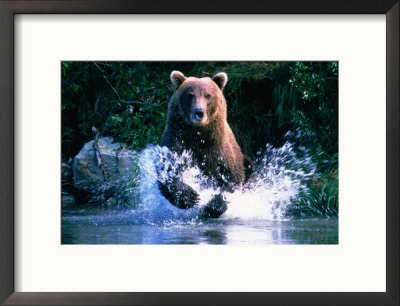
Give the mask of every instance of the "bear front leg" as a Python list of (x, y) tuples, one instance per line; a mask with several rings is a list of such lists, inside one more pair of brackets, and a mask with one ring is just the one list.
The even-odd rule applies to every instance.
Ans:
[(197, 192), (192, 188), (178, 179), (173, 179), (166, 182), (158, 182), (159, 189), (161, 193), (170, 203), (178, 208), (183, 209), (187, 209), (193, 207), (199, 203), (199, 196)]
[(210, 218), (217, 218), (223, 214), (227, 209), (227, 204), (225, 200), (223, 198), (221, 194), (218, 194), (211, 199), (204, 208), (202, 215), (205, 217)]

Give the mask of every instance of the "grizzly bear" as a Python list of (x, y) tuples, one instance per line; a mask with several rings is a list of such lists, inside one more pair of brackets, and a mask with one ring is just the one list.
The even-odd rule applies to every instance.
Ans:
[[(192, 158), (194, 162), (214, 187), (218, 188), (222, 192), (232, 192), (236, 189), (241, 187), (250, 176), (253, 168), (250, 159), (244, 156), (227, 121), (227, 112), (226, 101), (222, 91), (227, 82), (227, 75), (223, 72), (215, 74), (212, 78), (206, 77), (201, 78), (185, 77), (180, 71), (173, 71), (170, 76), (175, 91), (169, 102), (167, 123), (162, 136), (161, 145), (167, 147), (171, 151), (180, 154), (185, 150), (192, 152)], [(199, 195), (195, 190), (183, 182), (180, 176), (170, 178), (165, 182), (159, 181), (159, 188), (162, 194), (170, 203), (179, 208), (185, 209), (193, 207), (199, 203)], [(227, 204), (221, 193), (212, 198), (203, 209), (202, 214), (206, 217), (217, 218), (227, 210)]]

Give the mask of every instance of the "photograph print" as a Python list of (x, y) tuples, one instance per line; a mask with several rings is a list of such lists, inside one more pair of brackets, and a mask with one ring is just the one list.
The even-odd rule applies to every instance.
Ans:
[(273, 244), (338, 244), (338, 215), (339, 211), (338, 188), (338, 91), (339, 63), (335, 61), (294, 61), (276, 62), (262, 61), (199, 62), (148, 61), (142, 62), (94, 61), (61, 61), (61, 139), (62, 143), (61, 174), (61, 244), (175, 244), (264, 245)]

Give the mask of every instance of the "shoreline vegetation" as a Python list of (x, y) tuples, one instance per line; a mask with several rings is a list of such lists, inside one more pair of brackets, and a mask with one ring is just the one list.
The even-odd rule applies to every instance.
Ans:
[(172, 70), (182, 71), (188, 76), (212, 76), (215, 72), (224, 71), (228, 76), (228, 82), (224, 91), (227, 102), (228, 114), (228, 121), (243, 152), (254, 160), (265, 150), (267, 144), (280, 148), (288, 141), (296, 147), (306, 151), (317, 168), (314, 176), (307, 183), (309, 191), (306, 195), (298, 197), (292, 206), (298, 216), (320, 215), (329, 216), (338, 216), (338, 62), (61, 62), (62, 80), (62, 147), (63, 199), (75, 204), (77, 196), (72, 181), (72, 160), (88, 142), (93, 141), (97, 151), (96, 159), (102, 158), (98, 143), (101, 137), (112, 137), (114, 142), (123, 145), (124, 149), (139, 152), (151, 144), (158, 145), (166, 122), (168, 100), (174, 91), (168, 76)]

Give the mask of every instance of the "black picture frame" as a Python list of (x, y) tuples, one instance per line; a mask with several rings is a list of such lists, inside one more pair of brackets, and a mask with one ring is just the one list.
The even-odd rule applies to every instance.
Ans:
[[(10, 1), (0, 1), (0, 229), (0, 301), (6, 305), (192, 305), (399, 305), (399, 173), (399, 35), (399, 0), (274, 0), (270, 1), (256, 0), (141, 0), (131, 1), (127, 0), (37, 1)], [(150, 293), (45, 293), (14, 292), (14, 166), (14, 142), (14, 14), (36, 14), (50, 14), (107, 14), (111, 13), (138, 14), (148, 13), (153, 14), (244, 14), (385, 14), (387, 25), (386, 41), (387, 45), (387, 64), (386, 139), (387, 143), (386, 168), (386, 192), (387, 196), (386, 209), (387, 213), (386, 217), (387, 291), (382, 293), (372, 292), (302, 293), (298, 292), (282, 293), (181, 293), (177, 292), (165, 293), (156, 292)]]

